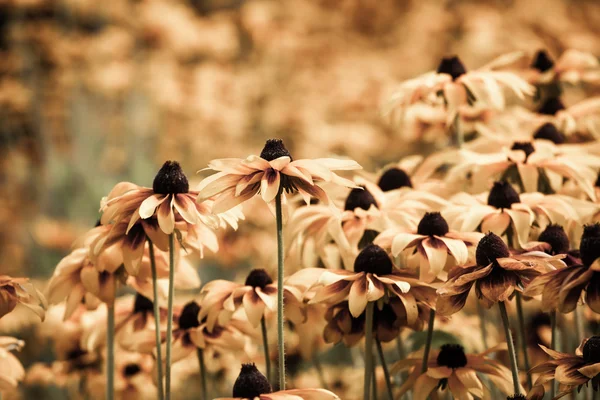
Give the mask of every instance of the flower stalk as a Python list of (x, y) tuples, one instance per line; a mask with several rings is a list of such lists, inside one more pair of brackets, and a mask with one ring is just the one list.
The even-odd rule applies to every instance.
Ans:
[(434, 325), (435, 319), (435, 310), (431, 308), (429, 318), (427, 336), (423, 356), (422, 368), (421, 370), (423, 374), (427, 371), (427, 367), (429, 356), (433, 334)]
[(166, 343), (166, 365), (165, 369), (166, 374), (165, 383), (165, 399), (168, 400), (171, 398), (170, 387), (171, 389), (171, 375), (172, 343), (173, 319), (174, 282), (174, 268), (175, 270), (174, 259), (175, 254), (174, 245), (174, 233), (169, 234), (169, 272), (168, 295), (168, 309)]
[[(550, 314), (551, 328), (551, 349), (557, 351), (558, 351), (558, 338), (557, 319), (556, 310)], [(550, 386), (551, 394), (551, 398), (554, 398), (556, 393), (556, 380), (552, 381)]]
[(376, 341), (376, 345), (381, 364), (384, 374), (386, 385), (388, 400), (393, 400), (393, 393), (390, 373), (385, 360), (384, 354), (381, 343), (378, 338)]
[(527, 338), (525, 330), (524, 313), (523, 314), (522, 296), (518, 291), (516, 294), (516, 301), (518, 318), (519, 326), (519, 330), (521, 349), (523, 356), (524, 367), (527, 372), (527, 383), (529, 388), (533, 388), (533, 384), (531, 374), (529, 374), (530, 367), (529, 356), (527, 350)]
[(285, 390), (285, 353), (284, 330), (284, 290), (283, 286), (284, 274), (284, 254), (283, 231), (282, 202), (282, 189), (281, 187), (275, 199), (276, 207), (277, 243), (278, 245), (278, 275), (277, 298), (277, 319), (278, 341), (279, 373), (279, 390)]
[(270, 359), (268, 342), (267, 329), (266, 322), (264, 316), (263, 316), (261, 320), (261, 326), (263, 343), (264, 353), (266, 368), (266, 375), (268, 381), (271, 382), (271, 359)]
[(371, 382), (373, 379), (373, 354), (372, 350), (373, 346), (373, 325), (374, 303), (370, 301), (367, 305), (365, 312), (365, 360), (364, 383), (364, 393), (363, 400), (369, 400), (371, 391)]
[(516, 353), (511, 331), (510, 328), (509, 320), (505, 304), (503, 301), (498, 302), (498, 303), (505, 333), (506, 340), (507, 342), (513, 380), (514, 390), (515, 395), (521, 394)]
[(114, 343), (115, 329), (115, 314), (114, 303), (111, 305), (107, 305), (107, 356), (106, 363), (107, 361), (106, 400), (114, 400), (114, 389), (115, 367), (115, 347)]
[(206, 368), (204, 358), (203, 349), (199, 348), (197, 350), (197, 356), (199, 364), (199, 370), (201, 378), (202, 392), (202, 399), (208, 399), (207, 392), (206, 370)]
[(155, 323), (156, 360), (158, 380), (157, 378), (158, 399), (163, 400), (164, 396), (163, 376), (162, 359), (161, 337), (160, 326), (160, 312), (158, 295), (157, 272), (153, 241), (147, 236), (147, 240), (149, 247), (149, 254), (151, 267), (153, 291), (153, 312)]

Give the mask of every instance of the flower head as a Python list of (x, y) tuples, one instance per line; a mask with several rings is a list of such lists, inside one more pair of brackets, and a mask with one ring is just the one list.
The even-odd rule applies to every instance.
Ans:
[(12, 278), (7, 275), (0, 275), (0, 318), (13, 311), (16, 306), (20, 304), (31, 310), (43, 320), (45, 315), (45, 309), (47, 308), (45, 296), (35, 288), (28, 278)]
[(23, 341), (15, 338), (4, 336), (0, 336), (0, 393), (15, 389), (20, 381), (24, 379), (25, 375), (25, 371), (21, 363), (11, 352), (15, 350), (20, 351), (25, 344)]

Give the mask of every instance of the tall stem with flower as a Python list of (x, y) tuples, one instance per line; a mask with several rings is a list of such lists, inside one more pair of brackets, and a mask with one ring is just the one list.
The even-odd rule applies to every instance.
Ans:
[(168, 315), (167, 320), (166, 347), (166, 375), (165, 386), (166, 394), (165, 398), (168, 400), (171, 398), (170, 387), (171, 389), (171, 375), (172, 345), (173, 323), (173, 312), (174, 290), (174, 233), (169, 234), (169, 266), (168, 299), (168, 307), (167, 311)]
[(161, 400), (164, 398), (163, 374), (162, 361), (162, 348), (161, 344), (160, 317), (160, 313), (158, 293), (157, 270), (153, 243), (149, 237), (146, 238), (148, 243), (152, 277), (153, 295), (153, 312), (155, 323), (156, 360), (158, 381), (157, 379), (158, 399)]
[(284, 271), (284, 259), (283, 226), (282, 206), (281, 193), (281, 187), (275, 199), (276, 207), (277, 245), (278, 243), (278, 264), (277, 309), (278, 350), (279, 360), (279, 390), (285, 390), (285, 353), (284, 330), (284, 293), (283, 289)]

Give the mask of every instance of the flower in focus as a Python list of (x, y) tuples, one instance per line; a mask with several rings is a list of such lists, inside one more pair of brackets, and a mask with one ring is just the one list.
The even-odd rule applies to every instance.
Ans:
[(514, 389), (510, 370), (496, 360), (487, 355), (507, 348), (505, 343), (478, 354), (465, 354), (463, 347), (457, 344), (445, 344), (437, 351), (432, 351), (429, 356), (427, 371), (421, 374), (421, 367), (424, 357), (418, 353), (414, 354), (403, 360), (398, 361), (391, 369), (395, 372), (411, 369), (409, 377), (399, 390), (399, 397), (412, 388), (414, 400), (424, 400), (439, 389), (443, 390), (448, 389), (455, 399), (470, 399), (474, 396), (480, 398), (491, 398), (490, 392), (478, 374), (485, 376), (506, 395), (512, 394)]
[(386, 249), (391, 249), (392, 256), (396, 257), (405, 250), (418, 255), (418, 263), (420, 279), (426, 282), (431, 282), (437, 278), (444, 280), (443, 272), (446, 265), (465, 265), (470, 260), (469, 247), (474, 247), (484, 234), (473, 232), (462, 232), (450, 231), (446, 221), (438, 211), (431, 213), (426, 213), (419, 223), (416, 230), (410, 231), (393, 228), (382, 233), (377, 237), (374, 243)]
[(562, 255), (552, 256), (539, 252), (511, 256), (508, 248), (502, 239), (493, 233), (488, 233), (479, 242), (476, 252), (476, 265), (471, 267), (455, 267), (450, 271), (448, 280), (438, 291), (437, 312), (442, 315), (451, 315), (461, 310), (464, 306), (471, 288), (475, 285), (477, 297), (484, 307), (489, 308), (497, 302), (507, 301), (515, 291), (522, 291), (524, 287), (536, 277), (553, 270), (557, 267), (564, 267), (564, 263), (561, 261)]
[(16, 388), (19, 382), (23, 380), (25, 376), (25, 371), (21, 363), (11, 352), (15, 350), (20, 351), (23, 347), (25, 343), (21, 340), (12, 337), (0, 336), (0, 394), (5, 391), (10, 391)]
[(551, 255), (556, 255), (563, 254), (567, 256), (563, 260), (567, 266), (578, 264), (580, 264), (580, 260), (576, 252), (570, 252), (570, 241), (563, 227), (556, 224), (549, 224), (539, 236), (537, 241), (534, 241), (527, 243), (523, 246), (524, 252), (541, 251)]
[(528, 399), (539, 400), (543, 398), (545, 393), (544, 384), (553, 380), (558, 382), (558, 389), (557, 398), (572, 392), (575, 389), (579, 389), (584, 385), (591, 381), (593, 390), (596, 392), (600, 389), (600, 336), (593, 336), (582, 341), (575, 355), (567, 353), (563, 353), (544, 347), (546, 346), (540, 345), (541, 349), (549, 355), (551, 359), (531, 369), (530, 373), (540, 374), (536, 380), (533, 387), (528, 396)]
[(214, 399), (217, 400), (310, 400), (339, 400), (340, 398), (330, 391), (323, 389), (293, 389), (273, 392), (271, 386), (266, 378), (258, 370), (254, 364), (243, 364), (239, 375), (234, 384), (232, 397)]
[[(332, 171), (341, 170), (353, 170), (362, 168), (354, 161), (325, 158), (312, 160), (307, 159), (293, 160), (289, 152), (280, 139), (269, 139), (259, 156), (252, 155), (244, 159), (222, 159), (210, 161), (208, 168), (219, 172), (206, 178), (200, 183), (198, 197), (199, 202), (216, 196), (213, 206), (213, 213), (219, 213), (224, 212), (260, 193), (263, 200), (271, 206), (276, 196), (281, 193), (300, 193), (308, 205), (311, 197), (315, 197), (328, 206), (330, 202), (329, 196), (318, 184), (328, 182), (349, 187), (357, 187), (354, 183), (337, 175)], [(285, 200), (285, 195), (282, 195), (282, 204)]]
[(45, 310), (47, 307), (46, 300), (43, 294), (36, 289), (32, 283), (30, 283), (28, 278), (12, 278), (7, 275), (0, 275), (0, 318), (13, 311), (19, 303), (29, 309), (39, 316), (42, 321), (44, 320)]

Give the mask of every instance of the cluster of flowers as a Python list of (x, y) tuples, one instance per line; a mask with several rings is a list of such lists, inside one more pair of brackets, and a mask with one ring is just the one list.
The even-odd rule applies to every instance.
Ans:
[[(76, 348), (69, 351), (62, 365), (77, 374), (106, 377), (106, 398), (137, 391), (161, 398), (170, 399), (172, 367), (195, 355), (198, 360), (204, 398), (208, 398), (206, 375), (218, 362), (242, 364), (231, 399), (340, 399), (323, 384), (321, 389), (286, 389), (285, 330), (296, 332), (306, 359), (315, 359), (326, 343), (342, 343), (349, 348), (364, 343), (364, 400), (378, 389), (373, 347), (377, 349), (389, 400), (410, 392), (415, 400), (421, 400), (447, 389), (458, 399), (498, 397), (495, 389), (512, 398), (542, 399), (546, 389), (564, 395), (591, 382), (591, 390), (598, 391), (600, 379), (600, 337), (587, 335), (585, 325), (575, 333), (582, 346), (576, 354), (558, 352), (556, 339), (561, 324), (552, 323), (552, 348), (542, 347), (552, 359), (530, 369), (521, 302), (541, 297), (542, 308), (555, 322), (561, 313), (600, 312), (600, 148), (596, 139), (600, 97), (565, 109), (559, 96), (567, 85), (582, 85), (600, 75), (600, 63), (580, 53), (566, 52), (556, 64), (542, 51), (524, 69), (515, 67), (524, 56), (509, 54), (476, 71), (468, 71), (457, 57), (442, 60), (437, 71), (403, 83), (384, 110), (395, 121), (420, 106), (443, 111), (443, 123), (456, 146), (418, 160), (404, 159), (374, 174), (360, 173), (348, 180), (337, 173), (361, 169), (355, 161), (332, 159), (293, 159), (281, 140), (269, 139), (259, 156), (213, 160), (207, 168), (218, 172), (204, 179), (196, 191), (190, 190), (188, 180), (177, 162), (167, 161), (155, 176), (152, 189), (121, 182), (101, 201), (101, 219), (58, 265), (45, 293), (50, 305), (66, 301), (63, 318), (77, 329)], [(245, 217), (242, 203), (260, 196), (277, 220), (278, 266), (276, 280), (263, 267), (250, 270), (243, 284), (221, 279), (202, 285), (188, 256), (218, 251), (217, 230), (237, 227)], [(464, 310), (473, 288), (479, 308), (498, 307), (507, 342), (467, 355), (463, 346), (451, 342), (432, 350), (435, 323)], [(0, 277), (0, 318), (22, 303), (43, 317), (47, 300), (24, 278)], [(14, 388), (26, 373), (10, 351), (24, 346), (20, 340), (4, 337), (0, 339), (0, 355), (10, 362), (0, 364), (0, 392)], [(382, 344), (401, 339), (403, 331), (427, 331), (422, 350), (405, 356), (403, 343), (398, 343), (400, 359), (388, 369)], [(525, 379), (519, 375), (519, 355), (514, 346), (507, 307), (514, 301), (517, 309)], [(175, 301), (175, 289), (201, 289), (199, 295), (186, 302)], [(277, 343), (275, 356), (267, 335), (273, 314), (277, 313)], [(512, 95), (523, 102), (531, 99), (535, 111), (509, 106)], [(507, 350), (510, 369), (492, 354)], [(483, 311), (479, 317), (484, 342), (488, 322)], [(272, 359), (277, 359), (278, 383), (270, 370)], [(264, 357), (257, 353), (261, 335)], [(133, 297), (119, 295), (127, 290), (136, 292)], [(284, 265), (292, 266), (294, 272), (286, 275)]]

